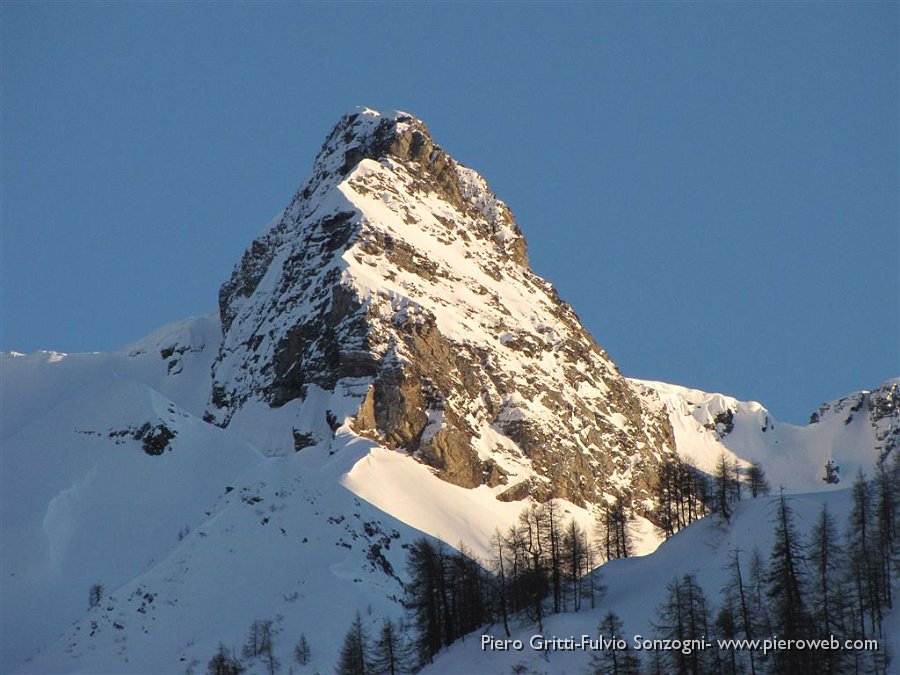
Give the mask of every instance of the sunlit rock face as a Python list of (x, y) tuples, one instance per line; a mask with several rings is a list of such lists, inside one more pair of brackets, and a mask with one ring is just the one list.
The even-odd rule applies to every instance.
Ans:
[[(273, 445), (271, 453), (301, 449), (346, 420), (356, 432), (427, 463), (445, 480), (464, 486), (508, 486), (497, 494), (502, 499), (563, 497), (580, 503), (597, 501), (603, 492), (632, 494), (637, 504), (652, 482), (656, 465), (673, 451), (672, 430), (664, 411), (638, 395), (552, 287), (529, 269), (524, 238), (508, 207), (493, 194), (482, 176), (458, 163), (434, 142), (424, 123), (405, 113), (380, 114), (365, 108), (341, 119), (326, 139), (310, 176), (283, 212), (250, 247), (219, 294), (224, 340), (213, 369), (214, 383), (208, 418), (227, 427), (247, 404), (278, 409), (293, 401), (301, 412), (290, 419), (293, 447)], [(338, 399), (324, 428), (301, 411), (312, 386)]]

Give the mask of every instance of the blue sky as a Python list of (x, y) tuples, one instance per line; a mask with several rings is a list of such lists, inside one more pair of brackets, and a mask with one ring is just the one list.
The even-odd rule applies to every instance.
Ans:
[(626, 375), (664, 380), (762, 401), (782, 420), (802, 422), (820, 402), (900, 374), (900, 231), (898, 207), (898, 3), (466, 3), (450, 4), (74, 3), (1, 3), (0, 349), (113, 350), (169, 321), (215, 310), (217, 291), (244, 249), (301, 184), (329, 127), (354, 105), (406, 110), (425, 120), (437, 141), (461, 162), (480, 171), (512, 209), (527, 237), (533, 269), (553, 282)]

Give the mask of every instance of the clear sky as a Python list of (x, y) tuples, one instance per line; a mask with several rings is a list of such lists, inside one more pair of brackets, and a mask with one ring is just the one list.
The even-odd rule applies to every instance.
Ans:
[(44, 348), (73, 352), (116, 349), (170, 321), (215, 310), (217, 290), (245, 248), (302, 183), (331, 124), (356, 105), (409, 111), (427, 122), (437, 142), (460, 161), (478, 170), (513, 210), (527, 238), (533, 268), (552, 281), (626, 375), (669, 381), (764, 402), (780, 420), (803, 422), (819, 403), (900, 374), (900, 227), (898, 214), (898, 4), (894, 2), (760, 3), (329, 3), (325, 4), (12, 2), (0, 3), (2, 64), (0, 136), (0, 349), (26, 352)]

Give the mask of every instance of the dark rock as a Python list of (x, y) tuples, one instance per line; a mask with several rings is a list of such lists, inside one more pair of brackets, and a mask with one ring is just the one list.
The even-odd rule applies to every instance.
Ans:
[(292, 429), (294, 446), (295, 451), (299, 451), (307, 447), (314, 446), (317, 442), (315, 436), (309, 433), (305, 433), (301, 432), (296, 429)]
[(147, 422), (134, 432), (133, 439), (142, 441), (142, 447), (145, 453), (152, 456), (157, 456), (163, 454), (169, 447), (170, 441), (176, 437), (176, 432), (170, 429), (162, 422), (154, 426)]

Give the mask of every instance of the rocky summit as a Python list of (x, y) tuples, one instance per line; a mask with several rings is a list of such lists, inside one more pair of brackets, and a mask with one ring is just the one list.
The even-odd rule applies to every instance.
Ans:
[(264, 452), (283, 455), (324, 441), (343, 424), (386, 447), (415, 456), (448, 482), (465, 487), (491, 486), (502, 500), (561, 497), (577, 503), (595, 502), (606, 492), (631, 496), (637, 506), (654, 479), (656, 465), (674, 450), (672, 427), (663, 409), (641, 397), (550, 284), (529, 269), (524, 237), (512, 214), (479, 174), (459, 163), (434, 142), (425, 124), (409, 114), (361, 109), (342, 118), (326, 138), (310, 176), (283, 211), (251, 245), (218, 295), (224, 339), (213, 367), (213, 389), (207, 420), (239, 431), (252, 420), (255, 442), (260, 443), (259, 416), (268, 420)]

